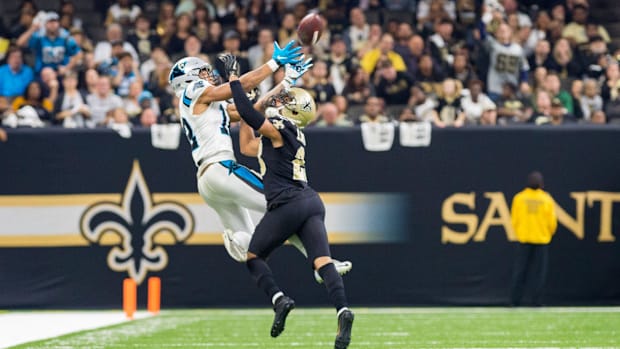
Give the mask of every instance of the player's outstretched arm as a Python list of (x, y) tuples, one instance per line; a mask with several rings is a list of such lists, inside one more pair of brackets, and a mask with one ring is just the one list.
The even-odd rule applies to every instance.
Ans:
[(270, 139), (275, 148), (282, 146), (283, 142), (281, 134), (264, 116), (253, 107), (252, 103), (247, 96), (239, 80), (231, 80), (230, 85), (234, 101), (241, 118), (253, 129), (258, 131), (262, 135)]
[[(247, 73), (242, 75), (238, 80), (242, 86), (243, 90), (248, 91), (257, 86), (281, 66), (288, 63), (296, 63), (300, 62), (299, 57), (302, 55), (300, 46), (294, 47), (294, 41), (290, 41), (284, 48), (280, 48), (277, 42), (274, 42), (274, 52), (271, 60), (264, 64), (260, 67)], [(214, 101), (220, 101), (228, 99), (232, 97), (232, 93), (229, 82), (218, 86), (207, 88), (199, 98), (197, 102), (203, 104), (209, 104)]]

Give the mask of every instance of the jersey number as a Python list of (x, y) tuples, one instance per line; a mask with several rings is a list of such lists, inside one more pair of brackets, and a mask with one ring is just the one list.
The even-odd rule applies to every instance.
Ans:
[(502, 72), (515, 73), (518, 71), (519, 67), (520, 57), (502, 54), (498, 54), (497, 56), (496, 69), (498, 72)]
[(220, 127), (220, 132), (225, 135), (230, 135), (230, 118), (227, 113), (223, 106), (220, 103), (220, 110), (222, 114), (222, 123)]
[(293, 179), (295, 180), (307, 182), (307, 177), (305, 167), (305, 148), (301, 145), (296, 152), (295, 158), (292, 162), (293, 166)]
[(199, 145), (196, 136), (195, 136), (193, 131), (185, 119), (181, 118), (181, 123), (187, 138), (193, 151), (197, 149)]

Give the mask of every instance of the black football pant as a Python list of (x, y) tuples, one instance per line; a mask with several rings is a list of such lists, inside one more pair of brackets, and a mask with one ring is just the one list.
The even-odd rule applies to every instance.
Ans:
[(544, 287), (546, 281), (548, 268), (548, 244), (534, 244), (524, 243), (518, 245), (513, 271), (511, 295), (511, 305), (520, 305), (525, 289), (526, 280), (529, 279), (533, 288), (533, 305), (541, 305)]

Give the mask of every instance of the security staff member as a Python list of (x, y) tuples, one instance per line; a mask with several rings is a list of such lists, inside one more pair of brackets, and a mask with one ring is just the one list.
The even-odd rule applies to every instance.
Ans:
[(547, 275), (548, 255), (548, 246), (557, 227), (557, 222), (554, 199), (543, 189), (543, 175), (536, 171), (529, 174), (527, 187), (513, 198), (511, 212), (512, 224), (519, 243), (513, 273), (511, 296), (511, 305), (516, 306), (520, 305), (524, 290), (526, 279), (529, 274), (534, 287), (533, 300), (534, 305), (541, 306), (543, 290)]

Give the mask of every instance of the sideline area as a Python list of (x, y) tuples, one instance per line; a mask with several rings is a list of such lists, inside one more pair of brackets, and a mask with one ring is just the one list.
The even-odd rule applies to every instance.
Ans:
[[(0, 327), (2, 334), (0, 337), (0, 349), (4, 349), (13, 346), (30, 342), (59, 336), (75, 332), (93, 329), (112, 325), (128, 321), (124, 313), (120, 311), (32, 311), (0, 312)], [(151, 315), (145, 311), (136, 313), (134, 319), (144, 318)]]

